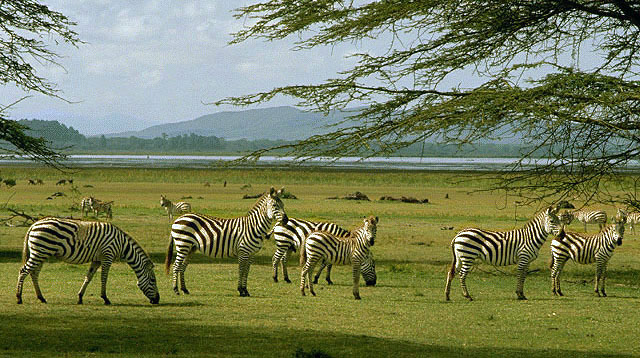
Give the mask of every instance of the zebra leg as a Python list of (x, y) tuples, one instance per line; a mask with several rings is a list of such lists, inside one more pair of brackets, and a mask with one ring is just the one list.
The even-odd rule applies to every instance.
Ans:
[(251, 254), (247, 252), (241, 251), (238, 256), (239, 270), (239, 274), (238, 287), (237, 289), (241, 297), (249, 297), (250, 295), (247, 289), (247, 280), (252, 258)]
[(286, 283), (291, 283), (291, 281), (288, 274), (287, 264), (288, 258), (291, 252), (291, 250), (287, 249), (284, 254), (281, 261), (283, 276)]
[(101, 273), (101, 297), (104, 301), (105, 306), (106, 305), (110, 305), (111, 303), (110, 301), (107, 297), (106, 291), (108, 275), (112, 261), (113, 260), (109, 258), (105, 258), (102, 262)]
[(172, 279), (173, 289), (176, 295), (179, 295), (178, 282), (179, 280), (182, 290), (185, 294), (189, 294), (189, 292), (186, 288), (184, 277), (184, 273), (188, 264), (189, 257), (193, 250), (192, 247), (179, 246), (181, 247), (176, 246), (176, 258), (173, 265), (172, 272)]
[(31, 272), (30, 273), (37, 298), (43, 303), (47, 303), (45, 299), (42, 294), (39, 284), (38, 280), (40, 271), (42, 267), (42, 263), (37, 266), (32, 268)]
[(327, 267), (327, 273), (325, 279), (328, 285), (333, 285), (333, 283), (331, 279), (331, 274), (332, 266), (333, 266), (332, 264), (328, 264)]
[(599, 296), (605, 297), (607, 296), (605, 292), (604, 283), (604, 277), (606, 269), (606, 263), (602, 263), (599, 259), (596, 263), (596, 270), (595, 289), (595, 293)]
[(281, 251), (281, 248), (278, 247), (274, 253), (272, 260), (272, 270), (273, 274), (272, 277), (274, 282), (277, 283), (278, 281), (278, 265), (280, 264), (281, 256), (283, 255)]
[(327, 265), (326, 261), (322, 261), (320, 267), (318, 271), (314, 276), (313, 282), (314, 284), (318, 284), (319, 278), (320, 277), (322, 272)]
[(469, 292), (466, 285), (466, 277), (470, 271), (473, 265), (473, 261), (468, 261), (460, 264), (460, 279), (462, 291), (462, 295), (470, 301), (472, 301), (473, 300), (469, 293)]
[(553, 294), (559, 296), (563, 296), (560, 285), (560, 275), (567, 260), (562, 258), (558, 257), (554, 259), (554, 264), (552, 268), (551, 274), (552, 284), (552, 290)]
[(101, 263), (100, 261), (93, 261), (90, 266), (80, 290), (78, 293), (78, 300), (77, 304), (82, 304), (83, 302), (83, 297), (85, 292), (88, 285), (91, 281), (94, 275)]
[(25, 278), (29, 275), (29, 271), (26, 265), (20, 269), (17, 283), (16, 292), (17, 304), (21, 304), (23, 303), (22, 299), (22, 295), (23, 285)]
[(360, 300), (361, 298), (359, 292), (360, 267), (360, 262), (353, 260), (352, 266), (353, 280), (353, 295), (356, 300)]
[(529, 260), (525, 257), (521, 257), (518, 262), (517, 281), (517, 286), (516, 293), (518, 297), (518, 300), (527, 300), (526, 296), (525, 296), (523, 291), (524, 283), (528, 270), (529, 264)]
[(313, 289), (313, 283), (311, 278), (315, 264), (315, 259), (307, 255), (307, 260), (301, 271), (301, 282), (300, 287), (302, 296), (305, 296), (305, 288), (308, 282), (311, 294), (315, 297), (315, 293)]
[(451, 266), (450, 270), (448, 271), (446, 284), (445, 287), (445, 297), (448, 302), (450, 299), (450, 295), (451, 283), (455, 274), (457, 269), (455, 253), (454, 252), (454, 257)]

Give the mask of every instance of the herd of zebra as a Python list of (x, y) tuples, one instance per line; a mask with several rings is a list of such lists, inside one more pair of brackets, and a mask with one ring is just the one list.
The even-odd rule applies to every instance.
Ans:
[[(249, 296), (247, 280), (251, 262), (267, 237), (273, 236), (277, 247), (273, 257), (273, 280), (278, 283), (278, 267), (281, 266), (284, 280), (290, 282), (286, 264), (289, 253), (300, 251), (300, 290), (304, 297), (306, 287), (314, 295), (313, 283), (317, 283), (322, 269), (327, 268), (326, 281), (331, 284), (330, 272), (333, 264), (351, 265), (353, 276), (353, 297), (360, 300), (359, 287), (360, 274), (364, 277), (367, 286), (375, 285), (377, 280), (374, 258), (369, 247), (374, 246), (379, 218), (374, 216), (365, 217), (358, 227), (350, 231), (332, 223), (287, 218), (281, 198), (284, 189), (276, 190), (272, 187), (270, 191), (262, 195), (245, 216), (229, 219), (216, 218), (191, 212), (189, 203), (173, 203), (161, 195), (161, 203), (172, 220), (173, 213), (181, 214), (172, 224), (165, 262), (166, 273), (170, 275), (175, 294), (189, 293), (185, 283), (185, 272), (191, 255), (197, 251), (214, 258), (237, 257), (239, 266), (238, 289), (240, 296)], [(606, 297), (604, 279), (607, 264), (616, 246), (622, 245), (625, 223), (640, 223), (640, 213), (625, 213), (619, 209), (612, 224), (593, 235), (565, 231), (565, 226), (575, 219), (585, 223), (606, 224), (606, 212), (566, 211), (560, 214), (560, 207), (554, 206), (537, 213), (523, 228), (509, 231), (491, 231), (474, 228), (465, 229), (457, 233), (451, 243), (453, 260), (447, 275), (445, 297), (449, 301), (452, 278), (459, 272), (463, 296), (472, 301), (466, 285), (466, 278), (477, 259), (495, 266), (517, 265), (517, 299), (526, 299), (523, 288), (529, 265), (538, 255), (540, 249), (550, 234), (555, 235), (551, 243), (552, 260), (551, 267), (552, 293), (560, 295), (559, 275), (568, 259), (583, 264), (596, 263), (595, 293)], [(25, 278), (31, 276), (37, 298), (42, 302), (46, 302), (38, 283), (38, 275), (46, 259), (53, 256), (74, 264), (91, 263), (78, 295), (78, 304), (82, 304), (85, 291), (97, 269), (101, 268), (101, 297), (106, 305), (111, 303), (105, 292), (110, 265), (116, 260), (125, 260), (137, 275), (139, 288), (152, 304), (158, 304), (160, 298), (152, 261), (149, 256), (133, 238), (111, 223), (49, 217), (38, 221), (27, 230), (23, 250), (23, 265), (19, 272), (16, 294), (18, 304), (22, 302), (22, 289)], [(90, 197), (85, 204), (93, 210), (102, 203)], [(318, 273), (313, 277), (315, 266), (320, 263)]]

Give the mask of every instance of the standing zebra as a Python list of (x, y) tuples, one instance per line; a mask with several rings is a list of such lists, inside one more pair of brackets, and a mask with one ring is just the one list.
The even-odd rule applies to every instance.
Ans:
[(165, 268), (168, 275), (173, 253), (174, 243), (177, 254), (173, 265), (172, 280), (175, 293), (179, 295), (178, 286), (178, 279), (180, 283), (181, 289), (185, 294), (189, 293), (185, 285), (184, 275), (190, 255), (197, 250), (209, 256), (216, 257), (238, 257), (239, 268), (238, 290), (241, 296), (250, 296), (247, 287), (247, 279), (252, 259), (255, 253), (259, 251), (267, 234), (276, 222), (286, 223), (288, 219), (284, 210), (284, 205), (280, 198), (284, 188), (277, 191), (272, 187), (269, 193), (262, 195), (247, 215), (241, 217), (229, 219), (212, 218), (201, 214), (185, 214), (175, 220), (171, 229), (171, 236), (166, 255)]
[(445, 291), (446, 300), (449, 300), (451, 282), (455, 274), (456, 270), (460, 269), (460, 279), (463, 295), (466, 299), (472, 300), (466, 286), (466, 277), (472, 268), (477, 258), (487, 263), (498, 266), (503, 266), (517, 264), (518, 268), (516, 293), (519, 300), (526, 300), (523, 289), (526, 274), (530, 263), (537, 258), (540, 249), (550, 232), (556, 234), (561, 230), (560, 218), (556, 215), (559, 209), (551, 207), (540, 212), (522, 228), (509, 231), (491, 231), (474, 228), (465, 229), (457, 233), (451, 244), (453, 258), (451, 267), (448, 273)]
[[(273, 230), (274, 239), (276, 246), (276, 250), (273, 256), (272, 264), (273, 266), (273, 278), (274, 282), (278, 282), (278, 264), (281, 263), (284, 280), (289, 283), (291, 282), (289, 278), (286, 264), (290, 252), (298, 250), (305, 239), (312, 231), (323, 231), (328, 232), (337, 237), (346, 237), (351, 233), (334, 223), (320, 222), (314, 222), (300, 219), (290, 218), (286, 224), (277, 224)], [(326, 280), (328, 284), (332, 284), (330, 277), (331, 265), (328, 264)], [(314, 283), (317, 283), (322, 270), (327, 265), (323, 264), (314, 279)]]
[(574, 219), (579, 221), (584, 224), (584, 231), (587, 232), (587, 223), (595, 223), (599, 224), (599, 230), (601, 230), (606, 226), (607, 220), (607, 215), (605, 211), (599, 210), (577, 210), (568, 212)]
[(170, 220), (173, 221), (173, 217), (174, 213), (179, 215), (185, 213), (191, 212), (191, 205), (187, 202), (178, 202), (174, 204), (163, 195), (161, 194), (160, 205), (165, 208)]
[(111, 304), (106, 294), (106, 287), (109, 270), (114, 260), (122, 259), (130, 265), (138, 279), (138, 286), (153, 305), (160, 301), (151, 259), (134, 239), (111, 223), (84, 221), (71, 219), (45, 218), (34, 223), (27, 232), (24, 243), (23, 252), (23, 266), (19, 272), (16, 295), (18, 304), (22, 303), (22, 294), (23, 282), (27, 275), (31, 275), (36, 295), (41, 302), (46, 303), (38, 283), (38, 276), (44, 262), (48, 257), (55, 256), (69, 263), (76, 264), (91, 263), (89, 270), (78, 294), (78, 304), (82, 304), (82, 300), (86, 289), (97, 269), (101, 266), (101, 297), (106, 305)]
[(630, 228), (635, 234), (635, 229), (634, 225), (640, 223), (640, 212), (632, 212), (628, 214), (626, 220), (627, 223), (630, 224)]
[(81, 205), (82, 217), (88, 216), (88, 213), (92, 211), (92, 206), (93, 202), (95, 199), (91, 196), (87, 197), (84, 197), (81, 202)]
[(348, 237), (338, 237), (330, 233), (321, 231), (314, 231), (306, 238), (305, 243), (301, 246), (300, 263), (302, 265), (300, 290), (303, 296), (305, 295), (305, 287), (308, 282), (311, 294), (316, 296), (311, 279), (316, 262), (325, 261), (332, 264), (351, 264), (353, 276), (353, 295), (356, 300), (360, 300), (359, 289), (359, 282), (361, 267), (362, 273), (368, 287), (376, 284), (375, 264), (369, 247), (374, 245), (377, 229), (378, 217), (371, 216), (363, 220), (363, 225), (353, 230)]
[(570, 258), (575, 262), (582, 264), (587, 264), (596, 263), (595, 293), (599, 296), (606, 297), (605, 288), (605, 279), (606, 269), (609, 259), (611, 258), (616, 247), (622, 245), (624, 230), (624, 226), (627, 218), (624, 212), (619, 211), (612, 224), (595, 235), (585, 235), (573, 232), (565, 232), (564, 229), (552, 240), (551, 245), (552, 260), (550, 265), (551, 269), (552, 291), (555, 295), (562, 296), (559, 277), (566, 262)]

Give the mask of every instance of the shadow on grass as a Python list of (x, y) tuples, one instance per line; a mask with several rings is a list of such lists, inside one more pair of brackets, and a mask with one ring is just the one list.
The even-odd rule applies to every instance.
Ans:
[[(191, 357), (208, 356), (266, 356), (293, 357), (297, 349), (321, 351), (333, 357), (358, 356), (382, 357), (387, 356), (403, 357), (424, 356), (453, 357), (547, 357), (551, 356), (574, 357), (602, 357), (604, 352), (592, 352), (552, 349), (539, 350), (492, 347), (475, 348), (426, 344), (369, 336), (286, 328), (257, 328), (243, 326), (243, 322), (228, 322), (228, 324), (192, 325), (187, 321), (172, 317), (163, 318), (131, 317), (124, 318), (101, 312), (92, 312), (90, 320), (73, 320), (73, 326), (52, 317), (32, 316), (26, 311), (22, 313), (13, 313), (10, 317), (0, 313), (0, 318), (4, 322), (0, 327), (0, 355), (5, 354), (17, 356), (96, 356), (120, 354), (124, 356), (187, 356)], [(625, 357), (626, 355), (608, 355), (610, 357)], [(223, 316), (216, 319), (224, 321)]]

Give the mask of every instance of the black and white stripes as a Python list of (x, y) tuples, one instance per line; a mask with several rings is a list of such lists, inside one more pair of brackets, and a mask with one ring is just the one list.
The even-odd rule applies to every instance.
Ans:
[(24, 264), (19, 273), (16, 296), (18, 303), (22, 303), (22, 289), (24, 280), (27, 275), (31, 275), (35, 291), (39, 300), (46, 303), (38, 283), (38, 276), (44, 262), (47, 258), (54, 256), (73, 264), (92, 263), (78, 294), (78, 304), (82, 303), (85, 291), (97, 269), (101, 266), (101, 296), (106, 304), (111, 304), (106, 294), (106, 287), (109, 270), (111, 265), (115, 260), (122, 259), (130, 265), (138, 278), (138, 286), (153, 305), (159, 302), (159, 296), (152, 261), (136, 241), (114, 225), (109, 223), (83, 221), (70, 219), (46, 218), (35, 222), (29, 229), (25, 238), (23, 250), (23, 258)]
[(353, 277), (353, 294), (355, 299), (360, 299), (359, 288), (360, 271), (362, 266), (362, 273), (368, 286), (375, 285), (376, 281), (375, 265), (369, 247), (374, 245), (377, 229), (378, 217), (370, 217), (363, 220), (363, 224), (352, 231), (348, 237), (338, 237), (330, 233), (321, 231), (314, 231), (307, 237), (304, 244), (301, 248), (300, 261), (302, 266), (300, 287), (303, 297), (305, 293), (305, 287), (307, 282), (311, 293), (315, 296), (311, 277), (316, 263), (324, 261), (328, 263), (344, 265), (351, 264)]
[(551, 268), (552, 292), (556, 295), (562, 296), (559, 277), (566, 262), (570, 259), (581, 264), (587, 264), (596, 263), (595, 293), (599, 296), (606, 296), (605, 287), (605, 277), (606, 269), (609, 259), (611, 258), (616, 247), (622, 245), (626, 220), (626, 215), (620, 211), (614, 219), (614, 223), (610, 225), (595, 235), (586, 235), (573, 232), (566, 232), (563, 230), (551, 241), (551, 251), (552, 255)]
[(472, 268), (476, 259), (497, 266), (518, 264), (518, 276), (516, 292), (518, 299), (526, 299), (523, 290), (524, 283), (528, 268), (530, 263), (537, 258), (540, 249), (549, 234), (557, 234), (560, 230), (560, 220), (557, 215), (558, 208), (549, 208), (539, 213), (522, 228), (509, 231), (492, 231), (473, 228), (463, 230), (457, 233), (451, 243), (451, 248), (453, 257), (451, 267), (448, 273), (444, 296), (449, 300), (451, 282), (456, 271), (460, 270), (460, 279), (463, 295), (467, 299), (472, 300), (466, 286), (466, 277)]
[(170, 220), (172, 221), (174, 214), (179, 215), (190, 212), (192, 208), (190, 203), (186, 202), (178, 202), (174, 204), (168, 199), (163, 195), (161, 194), (160, 205), (165, 208)]
[[(338, 237), (346, 237), (351, 233), (334, 223), (322, 222), (316, 222), (300, 219), (290, 218), (286, 224), (279, 223), (274, 227), (273, 234), (276, 247), (272, 260), (273, 270), (273, 278), (274, 282), (278, 282), (278, 265), (281, 264), (282, 268), (283, 277), (286, 282), (290, 283), (286, 264), (290, 252), (299, 250), (301, 245), (309, 234), (314, 231), (324, 231), (332, 234)], [(326, 279), (328, 284), (332, 284), (330, 277), (331, 265), (328, 265)], [(325, 265), (323, 264), (314, 279), (314, 283), (317, 283), (320, 274)]]
[(215, 218), (200, 214), (186, 214), (176, 219), (171, 228), (171, 236), (166, 255), (165, 267), (168, 274), (170, 268), (174, 245), (177, 253), (172, 272), (173, 287), (176, 294), (178, 293), (178, 281), (183, 292), (188, 293), (185, 283), (184, 276), (190, 255), (197, 250), (209, 256), (216, 257), (238, 257), (239, 268), (238, 290), (241, 296), (250, 296), (247, 287), (247, 278), (253, 256), (259, 251), (268, 232), (272, 229), (276, 222), (286, 223), (288, 219), (284, 210), (284, 205), (279, 196), (283, 190), (276, 191), (272, 187), (270, 192), (260, 197), (252, 209), (245, 216), (229, 219)]
[(587, 224), (598, 224), (601, 231), (604, 228), (607, 222), (607, 215), (605, 211), (599, 210), (576, 210), (568, 212), (574, 219), (583, 223), (585, 233), (587, 230)]

